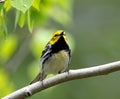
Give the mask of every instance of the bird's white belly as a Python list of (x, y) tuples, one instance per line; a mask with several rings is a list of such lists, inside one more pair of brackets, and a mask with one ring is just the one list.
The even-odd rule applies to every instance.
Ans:
[(47, 61), (44, 65), (44, 66), (43, 70), (45, 74), (57, 74), (59, 72), (63, 72), (68, 68), (69, 56), (67, 52), (62, 50), (63, 51), (59, 51), (61, 52), (55, 54), (51, 56), (51, 58), (47, 60)]

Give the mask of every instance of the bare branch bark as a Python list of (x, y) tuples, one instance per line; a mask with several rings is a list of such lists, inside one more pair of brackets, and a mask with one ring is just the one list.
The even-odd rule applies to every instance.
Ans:
[(92, 67), (88, 68), (73, 70), (69, 70), (69, 72), (64, 72), (66, 73), (59, 74), (53, 77), (46, 79), (41, 82), (42, 81), (39, 81), (31, 85), (29, 85), (14, 92), (2, 98), (3, 99), (24, 99), (30, 96), (32, 96), (32, 95), (45, 89), (58, 84), (61, 83), (76, 79), (80, 79), (90, 77), (102, 75), (105, 75), (113, 72), (118, 71), (120, 70), (120, 61), (118, 61), (116, 62), (110, 63), (102, 65)]
[(0, 3), (5, 2), (5, 0), (0, 0)]

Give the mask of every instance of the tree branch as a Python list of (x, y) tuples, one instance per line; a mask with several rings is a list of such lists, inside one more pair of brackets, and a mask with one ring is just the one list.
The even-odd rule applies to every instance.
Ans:
[(32, 96), (32, 95), (45, 89), (58, 84), (61, 83), (76, 79), (78, 79), (90, 77), (102, 75), (105, 75), (112, 72), (119, 71), (120, 69), (120, 61), (118, 61), (116, 62), (110, 63), (102, 65), (92, 67), (88, 68), (73, 70), (69, 70), (69, 72), (65, 72), (61, 74), (59, 74), (53, 77), (46, 79), (41, 82), (42, 81), (39, 81), (33, 84), (29, 85), (14, 92), (2, 98), (3, 99), (25, 99), (27, 97)]
[(0, 0), (0, 3), (5, 2), (5, 0)]

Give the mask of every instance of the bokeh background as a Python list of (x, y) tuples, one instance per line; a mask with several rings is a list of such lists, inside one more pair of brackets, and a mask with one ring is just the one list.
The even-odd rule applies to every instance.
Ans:
[[(120, 48), (119, 44), (120, 40), (120, 0), (57, 0), (41, 0), (40, 3), (41, 8), (39, 12), (32, 8), (32, 18), (37, 20), (32, 32), (31, 24), (28, 27), (26, 22), (24, 22), (26, 14), (21, 14), (18, 24), (14, 30), (14, 27), (16, 14), (15, 13), (16, 9), (14, 8), (10, 9), (6, 14), (7, 20), (7, 34), (1, 33), (0, 38), (0, 97), (4, 96), (29, 84), (29, 83), (35, 76), (39, 71), (39, 61), (41, 53), (44, 47), (51, 37), (54, 31), (58, 29), (62, 29), (66, 31), (67, 35), (72, 51), (72, 58), (70, 66), (70, 69), (74, 69), (90, 67), (103, 64), (120, 60)], [(120, 72), (116, 72), (105, 76), (100, 76), (71, 81), (49, 88), (43, 91), (32, 96), (30, 99), (56, 99), (54, 98), (61, 99), (104, 99), (120, 99)], [(0, 23), (3, 20), (0, 16)]]

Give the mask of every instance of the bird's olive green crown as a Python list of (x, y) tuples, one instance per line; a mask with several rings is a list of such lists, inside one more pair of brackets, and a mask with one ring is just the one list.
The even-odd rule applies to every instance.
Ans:
[[(67, 44), (68, 44), (68, 41), (66, 37), (66, 33), (62, 30), (58, 30), (55, 32), (54, 33), (50, 41), (49, 40), (49, 44), (53, 45), (54, 44), (55, 44), (62, 36)], [(62, 45), (61, 44), (61, 46), (62, 46)]]

